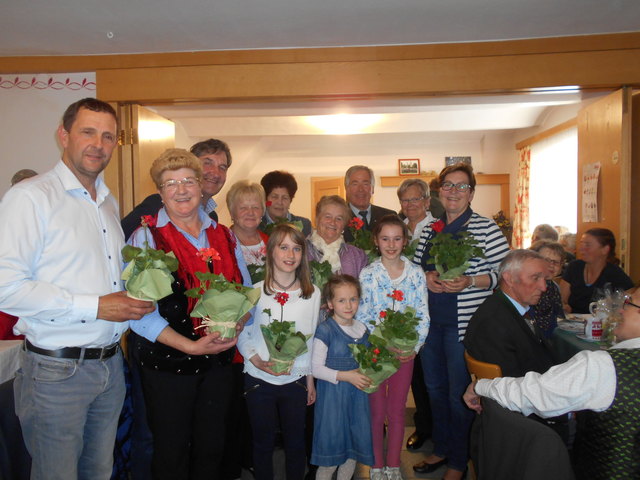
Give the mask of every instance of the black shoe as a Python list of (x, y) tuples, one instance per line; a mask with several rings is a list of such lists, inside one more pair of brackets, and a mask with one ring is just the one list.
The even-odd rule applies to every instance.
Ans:
[(447, 463), (447, 459), (445, 458), (435, 463), (428, 463), (425, 461), (419, 463), (413, 466), (413, 470), (417, 473), (425, 474), (434, 472), (436, 470)]
[(423, 445), (427, 438), (427, 437), (421, 435), (416, 431), (414, 431), (407, 440), (406, 445), (407, 450), (414, 451), (420, 449)]

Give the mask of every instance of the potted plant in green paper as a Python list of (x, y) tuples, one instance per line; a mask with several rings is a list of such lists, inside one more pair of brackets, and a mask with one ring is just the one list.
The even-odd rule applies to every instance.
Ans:
[(121, 249), (124, 262), (128, 263), (121, 276), (125, 283), (125, 288), (129, 297), (150, 301), (157, 301), (171, 294), (173, 290), (171, 286), (174, 280), (172, 273), (178, 269), (178, 261), (173, 252), (166, 252), (158, 249), (150, 248), (148, 240), (149, 228), (155, 226), (155, 219), (150, 216), (142, 216), (141, 222), (145, 235), (144, 248), (126, 245)]
[[(419, 337), (416, 329), (420, 321), (420, 317), (416, 316), (416, 310), (412, 307), (407, 307), (403, 312), (395, 311), (396, 302), (401, 302), (405, 299), (403, 292), (399, 290), (393, 290), (393, 293), (386, 295), (393, 299), (392, 307), (380, 312), (381, 322), (377, 324), (370, 336), (384, 338), (388, 347), (395, 350), (402, 356), (407, 356), (414, 352), (419, 339)], [(370, 323), (375, 325), (375, 321)]]
[(369, 393), (377, 391), (381, 383), (392, 375), (398, 370), (400, 363), (394, 354), (387, 349), (387, 343), (385, 339), (377, 336), (370, 336), (367, 344), (350, 344), (348, 345), (353, 355), (359, 366), (359, 372), (367, 376), (371, 381), (371, 385), (362, 391)]
[(442, 220), (439, 220), (432, 225), (432, 227), (436, 234), (430, 241), (431, 247), (429, 251), (430, 257), (427, 262), (429, 264), (435, 264), (436, 271), (440, 274), (440, 280), (450, 280), (458, 277), (463, 274), (470, 265), (469, 261), (473, 258), (484, 258), (484, 252), (478, 245), (478, 241), (467, 231), (462, 231), (455, 234), (441, 232), (444, 227)]
[(296, 358), (308, 351), (306, 342), (312, 335), (307, 335), (295, 330), (295, 322), (291, 321), (284, 321), (284, 307), (289, 299), (289, 295), (285, 292), (279, 292), (275, 294), (275, 300), (280, 304), (281, 310), (280, 320), (273, 320), (270, 308), (262, 311), (269, 316), (269, 324), (260, 326), (270, 356), (269, 360), (275, 364), (270, 368), (276, 373), (289, 372)]
[[(206, 272), (196, 272), (196, 276), (200, 281), (200, 286), (186, 291), (186, 296), (198, 299), (190, 315), (195, 318), (202, 318), (201, 324), (198, 328), (206, 328), (208, 333), (218, 332), (222, 340), (236, 337), (236, 326), (238, 321), (255, 306), (261, 294), (260, 289), (250, 287), (228, 280), (222, 275)], [(218, 252), (212, 248), (202, 249), (197, 254), (208, 263), (220, 258)]]

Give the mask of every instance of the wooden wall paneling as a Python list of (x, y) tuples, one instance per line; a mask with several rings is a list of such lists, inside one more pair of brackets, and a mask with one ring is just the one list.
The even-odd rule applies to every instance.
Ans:
[(630, 202), (627, 206), (629, 222), (628, 255), (629, 274), (636, 284), (640, 281), (640, 218), (638, 218), (640, 208), (640, 93), (636, 92), (632, 97), (631, 130), (631, 170), (630, 181), (631, 185)]
[[(583, 233), (590, 228), (602, 227), (612, 230), (617, 240), (617, 253), (623, 262), (622, 266), (627, 272), (628, 268), (627, 260), (629, 231), (630, 175), (631, 139), (630, 134), (631, 92), (629, 88), (623, 88), (593, 103), (580, 111), (578, 117), (578, 218), (577, 237), (578, 241)], [(598, 205), (598, 222), (584, 222), (582, 208), (582, 178), (584, 165), (601, 162), (597, 199)]]

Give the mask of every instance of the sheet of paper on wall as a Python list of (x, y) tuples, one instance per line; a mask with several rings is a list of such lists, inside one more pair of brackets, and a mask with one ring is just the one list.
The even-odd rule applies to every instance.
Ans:
[(581, 189), (582, 187), (582, 212), (583, 222), (598, 222), (598, 209), (597, 202), (598, 182), (601, 166), (600, 162), (590, 164), (586, 164), (583, 168)]

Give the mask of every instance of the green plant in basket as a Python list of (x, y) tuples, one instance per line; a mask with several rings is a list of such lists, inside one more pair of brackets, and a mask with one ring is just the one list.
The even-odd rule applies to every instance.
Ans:
[(377, 336), (369, 336), (369, 340), (368, 345), (362, 344), (348, 344), (354, 358), (359, 363), (359, 371), (371, 379), (371, 386), (362, 391), (369, 393), (376, 392), (381, 383), (392, 375), (398, 370), (400, 363), (394, 354), (387, 349), (387, 343), (385, 339)]
[(296, 358), (308, 351), (306, 342), (312, 335), (307, 335), (295, 330), (295, 322), (283, 320), (284, 310), (284, 306), (287, 302), (290, 296), (285, 292), (279, 292), (275, 294), (275, 300), (281, 305), (281, 317), (280, 321), (273, 321), (271, 317), (271, 309), (265, 309), (262, 311), (269, 316), (270, 323), (266, 325), (260, 325), (261, 330), (268, 350), (270, 355), (269, 361), (275, 362), (271, 369), (276, 373), (288, 372), (291, 368)]
[(456, 278), (463, 274), (469, 266), (469, 261), (473, 258), (484, 258), (484, 253), (481, 248), (477, 246), (478, 242), (469, 232), (463, 231), (455, 234), (445, 233), (441, 231), (444, 226), (441, 219), (432, 225), (432, 229), (438, 233), (430, 240), (431, 246), (429, 251), (430, 257), (427, 264), (435, 264), (436, 270), (440, 275), (440, 280), (448, 280)]
[[(196, 272), (196, 276), (200, 281), (200, 286), (186, 291), (185, 296), (199, 299), (190, 315), (196, 318), (202, 318), (201, 324), (198, 328), (207, 328), (208, 333), (218, 332), (222, 339), (234, 338), (236, 334), (236, 324), (257, 303), (261, 294), (260, 289), (249, 287), (227, 280), (224, 276), (206, 272)], [(202, 249), (210, 252), (214, 249)]]
[(155, 219), (150, 216), (143, 216), (141, 224), (145, 231), (145, 240), (143, 248), (127, 245), (122, 248), (123, 261), (129, 263), (122, 273), (121, 277), (125, 282), (125, 287), (129, 296), (143, 300), (156, 301), (172, 294), (172, 284), (174, 280), (172, 273), (178, 269), (178, 261), (173, 252), (165, 252), (161, 250), (150, 248), (147, 238), (148, 228), (155, 225)]

